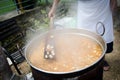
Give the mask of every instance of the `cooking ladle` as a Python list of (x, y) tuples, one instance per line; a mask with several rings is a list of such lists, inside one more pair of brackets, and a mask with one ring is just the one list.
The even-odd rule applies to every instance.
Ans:
[[(45, 43), (44, 54), (44, 58), (47, 59), (54, 59), (55, 53), (54, 42), (53, 38), (55, 37), (50, 33), (48, 33), (45, 39)], [(53, 17), (50, 18), (50, 22), (49, 26), (50, 24), (50, 29), (48, 30), (52, 30), (54, 28), (53, 25)]]

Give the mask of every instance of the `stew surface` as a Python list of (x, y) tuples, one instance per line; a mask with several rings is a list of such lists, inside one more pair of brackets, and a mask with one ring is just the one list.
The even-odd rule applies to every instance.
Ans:
[(41, 39), (33, 42), (32, 47), (31, 45), (29, 52), (28, 50), (29, 54), (30, 55), (28, 55), (30, 63), (36, 67), (46, 71), (55, 72), (67, 72), (76, 70), (84, 68), (90, 66), (90, 65), (95, 63), (98, 59), (99, 61), (100, 56), (101, 56), (103, 51), (101, 46), (96, 40), (84, 35), (67, 34), (60, 34), (58, 35), (54, 35), (51, 40), (54, 46), (55, 54), (54, 59), (46, 59), (45, 60), (44, 55), (45, 39)]

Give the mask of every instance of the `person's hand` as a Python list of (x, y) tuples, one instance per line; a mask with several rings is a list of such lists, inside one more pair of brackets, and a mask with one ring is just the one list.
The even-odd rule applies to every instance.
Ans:
[(55, 16), (55, 11), (58, 4), (60, 0), (54, 0), (52, 7), (49, 13), (48, 14), (49, 19), (50, 18)]
[(55, 12), (52, 8), (48, 14), (49, 20), (52, 16), (53, 18), (55, 14)]

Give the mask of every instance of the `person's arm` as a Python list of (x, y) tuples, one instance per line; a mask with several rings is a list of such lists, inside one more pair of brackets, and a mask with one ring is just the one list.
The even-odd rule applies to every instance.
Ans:
[(60, 0), (54, 0), (54, 3), (53, 1), (52, 7), (49, 12), (48, 15), (49, 18), (53, 17), (55, 13), (56, 8)]
[(110, 4), (112, 12), (116, 11), (117, 7), (117, 0), (110, 0)]

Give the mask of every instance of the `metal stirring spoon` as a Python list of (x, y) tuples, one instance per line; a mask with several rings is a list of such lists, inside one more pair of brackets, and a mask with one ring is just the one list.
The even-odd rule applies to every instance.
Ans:
[[(46, 37), (45, 43), (44, 54), (44, 58), (47, 59), (53, 59), (55, 55), (54, 44), (53, 38), (54, 38), (52, 34), (48, 33)], [(50, 30), (54, 29), (53, 28), (53, 17), (51, 17), (50, 20)]]

